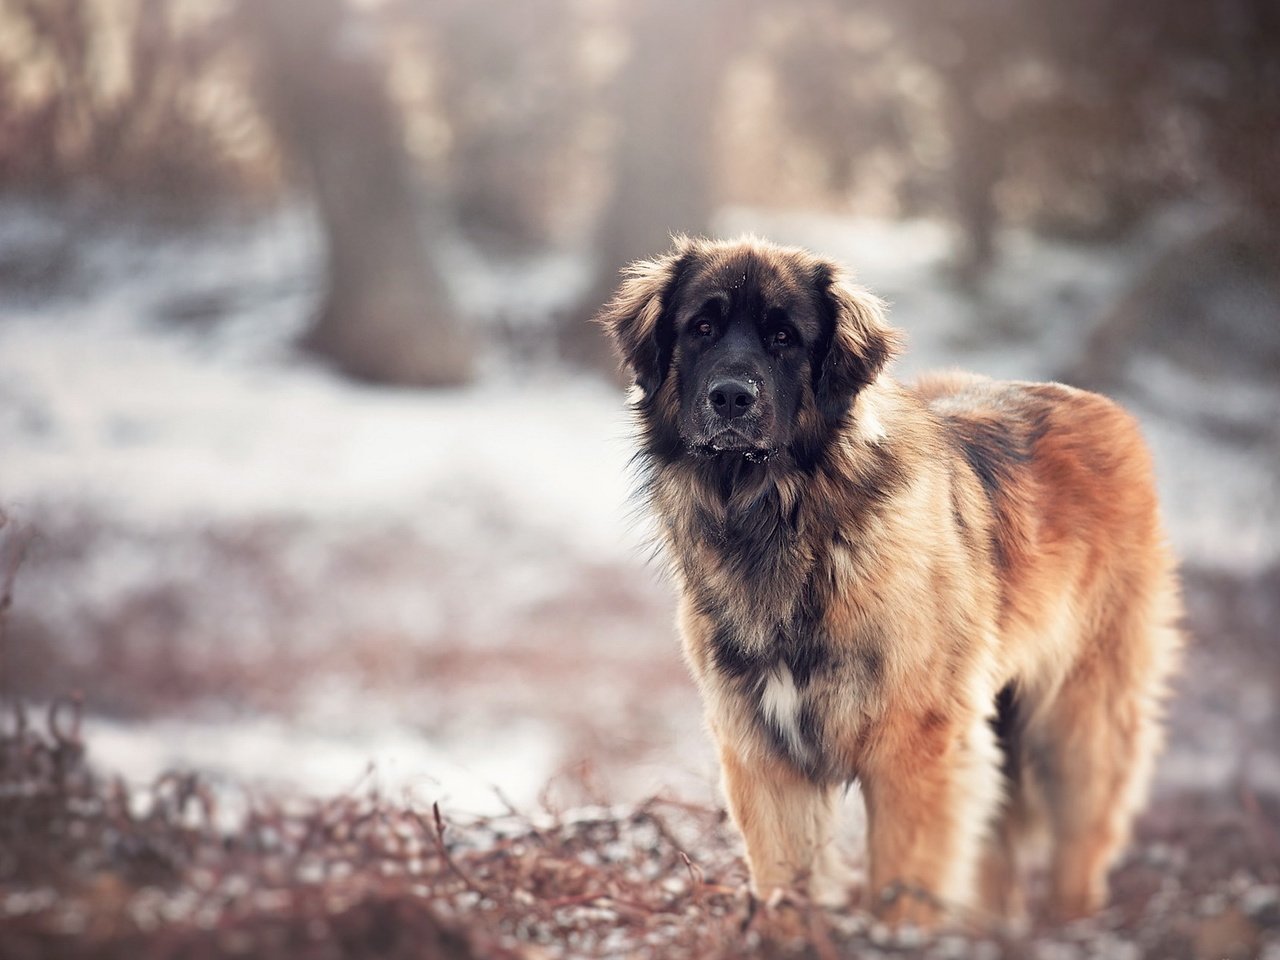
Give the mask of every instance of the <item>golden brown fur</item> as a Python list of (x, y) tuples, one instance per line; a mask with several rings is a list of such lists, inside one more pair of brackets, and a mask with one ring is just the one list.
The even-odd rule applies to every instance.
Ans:
[[(901, 385), (883, 370), (899, 344), (878, 303), (826, 259), (756, 241), (723, 243), (679, 238), (671, 254), (635, 266), (601, 317), (636, 381), (647, 498), (655, 511), (680, 592), (680, 630), (720, 755), (728, 807), (743, 834), (756, 893), (797, 888), (824, 902), (844, 898), (832, 836), (837, 795), (856, 778), (867, 804), (870, 905), (891, 919), (931, 922), (950, 909), (975, 908), (1009, 916), (1018, 909), (1018, 843), (1028, 822), (1040, 815), (1051, 834), (1050, 907), (1058, 917), (1082, 916), (1104, 902), (1106, 874), (1141, 803), (1160, 736), (1157, 709), (1179, 645), (1177, 584), (1158, 518), (1151, 465), (1134, 419), (1100, 396), (1056, 384), (1004, 383), (955, 372)], [(765, 329), (765, 315), (786, 319), (789, 333), (761, 349), (761, 409), (750, 449), (707, 445), (687, 406), (702, 402), (693, 378), (721, 331)]]

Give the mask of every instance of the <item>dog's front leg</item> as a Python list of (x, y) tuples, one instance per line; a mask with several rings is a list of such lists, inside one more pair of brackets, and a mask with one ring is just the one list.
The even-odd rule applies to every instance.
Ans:
[(981, 715), (950, 717), (936, 711), (903, 716), (886, 725), (864, 767), (863, 790), (867, 805), (871, 907), (889, 922), (933, 926), (945, 917), (972, 905), (978, 885), (978, 869), (984, 842), (1001, 799), (998, 749), (991, 729)]
[(835, 788), (814, 783), (785, 760), (760, 745), (752, 744), (745, 750), (721, 738), (719, 746), (723, 778), (723, 787), (731, 814), (744, 838), (753, 891), (759, 898), (768, 899), (777, 891), (798, 892), (826, 906), (838, 906), (848, 899), (833, 838), (838, 797)]

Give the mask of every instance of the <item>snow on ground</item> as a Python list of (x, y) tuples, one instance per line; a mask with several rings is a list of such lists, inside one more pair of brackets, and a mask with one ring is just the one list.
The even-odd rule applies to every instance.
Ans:
[[(139, 524), (299, 515), (318, 520), (387, 519), (410, 523), (452, 542), (450, 503), (461, 495), (560, 534), (593, 554), (616, 556), (638, 542), (619, 522), (627, 490), (628, 427), (619, 392), (594, 381), (539, 382), (434, 393), (360, 386), (292, 357), (288, 344), (315, 299), (308, 287), (297, 283), (283, 303), (249, 306), (223, 304), (228, 322), (208, 329), (164, 328), (158, 322), (186, 288), (191, 299), (215, 300), (213, 286), (272, 285), (253, 274), (273, 262), (286, 274), (304, 265), (251, 233), (259, 242), (240, 247), (213, 239), (147, 248), (152, 257), (123, 244), (115, 275), (95, 277), (91, 291), (51, 303), (5, 304), (0, 315), (0, 431), (15, 465), (5, 471), (1, 492), (8, 505), (75, 502)], [(275, 237), (286, 252), (305, 241), (293, 223)], [(88, 258), (93, 264), (109, 255), (95, 247)]]
[[(79, 674), (115, 714), (158, 712), (143, 723), (94, 717), (95, 757), (141, 781), (174, 763), (326, 791), (351, 783), (372, 757), (394, 785), (424, 782), (465, 808), (491, 810), (494, 784), (517, 803), (531, 803), (541, 783), (580, 759), (590, 759), (610, 800), (665, 787), (706, 795), (714, 768), (672, 637), (669, 593), (645, 562), (646, 530), (628, 503), (630, 431), (620, 389), (547, 366), (514, 373), (511, 365), (462, 391), (422, 392), (355, 385), (296, 355), (290, 344), (316, 301), (316, 238), (297, 213), (176, 236), (129, 228), (76, 231), (28, 207), (0, 220), (0, 277), (57, 277), (0, 289), (0, 506), (46, 532), (20, 582), (14, 624), (38, 622), (68, 664), (55, 680)], [(911, 345), (899, 372), (958, 365), (1000, 376), (1053, 378), (1077, 360), (1091, 326), (1159, 239), (1147, 234), (1105, 251), (1009, 235), (1006, 259), (977, 301), (957, 297), (945, 277), (947, 237), (940, 225), (726, 210), (722, 233), (752, 231), (836, 255), (889, 302)], [(1249, 570), (1276, 561), (1280, 515), (1274, 464), (1235, 442), (1137, 404), (1154, 448), (1174, 542), (1200, 565)], [(560, 256), (497, 274), (464, 257), (454, 275), (464, 301), (494, 314), (523, 301), (552, 309), (557, 286), (580, 283), (581, 266)], [(1217, 397), (1223, 410), (1275, 400), (1197, 381), (1183, 370), (1157, 372), (1181, 396)], [(1185, 218), (1151, 228), (1159, 237), (1187, 230)], [(216, 704), (227, 698), (249, 711), (242, 716)]]
[(142, 725), (97, 718), (86, 729), (95, 762), (136, 784), (150, 784), (164, 771), (176, 768), (196, 769), (216, 779), (291, 791), (300, 785), (322, 797), (374, 786), (381, 794), (483, 815), (500, 815), (512, 804), (521, 809), (534, 809), (557, 760), (552, 739), (536, 721), (503, 730), (501, 752), (483, 744), (450, 743), (448, 751), (439, 748), (413, 729), (391, 723), (374, 729), (308, 729), (276, 717), (230, 717), (219, 723), (214, 736), (209, 722), (161, 716)]
[(212, 363), (193, 356), (189, 344), (142, 329), (118, 329), (83, 319), (74, 325), (32, 315), (9, 318), (0, 334), (0, 372), (9, 401), (3, 429), (18, 464), (6, 474), (4, 496), (13, 504), (67, 501), (89, 505), (117, 518), (146, 523), (299, 515), (314, 520), (392, 520), (419, 526), (427, 536), (453, 540), (451, 503), (464, 497), (559, 533), (592, 554), (615, 555), (635, 542), (618, 523), (626, 495), (627, 423), (617, 392), (585, 381), (525, 390), (494, 385), (438, 394), (350, 387), (322, 369)]

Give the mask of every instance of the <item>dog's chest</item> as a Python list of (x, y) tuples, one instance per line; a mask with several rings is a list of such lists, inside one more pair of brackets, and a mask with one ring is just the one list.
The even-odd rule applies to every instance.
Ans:
[(823, 613), (815, 603), (811, 586), (813, 564), (788, 536), (780, 533), (763, 543), (743, 538), (724, 537), (695, 543), (682, 553), (686, 584), (692, 589), (701, 608), (718, 622), (729, 624), (734, 642), (751, 654), (767, 655), (768, 650), (791, 645), (790, 638), (812, 636)]
[[(776, 628), (767, 644), (743, 640), (741, 628), (723, 620), (710, 637), (710, 665), (716, 676), (715, 681), (738, 706), (743, 720), (758, 733), (763, 743), (810, 778), (827, 779), (833, 766), (829, 756), (830, 735), (834, 732), (831, 705), (837, 698), (832, 694), (843, 685), (842, 668), (820, 622), (798, 617), (784, 627)], [(750, 632), (759, 632), (752, 624)]]
[(715, 628), (699, 635), (698, 643), (709, 647), (692, 659), (714, 675), (705, 679), (722, 690), (746, 727), (755, 731), (763, 747), (791, 764), (802, 774), (818, 782), (838, 782), (852, 778), (867, 724), (878, 713), (886, 661), (883, 635), (868, 622), (853, 626), (829, 619), (821, 593), (807, 588), (796, 601), (789, 621), (767, 628), (758, 622), (740, 623), (724, 613), (710, 616)]

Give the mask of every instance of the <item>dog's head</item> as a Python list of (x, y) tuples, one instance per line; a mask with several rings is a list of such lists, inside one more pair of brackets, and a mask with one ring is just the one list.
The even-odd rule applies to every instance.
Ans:
[(717, 242), (679, 237), (669, 254), (630, 266), (619, 290), (599, 316), (636, 383), (638, 407), (647, 428), (649, 452), (666, 460), (693, 455), (764, 460), (787, 450), (800, 462), (810, 462), (845, 419), (858, 392), (872, 382), (897, 349), (897, 336), (884, 320), (880, 301), (851, 283), (837, 264), (802, 251), (757, 241)]

